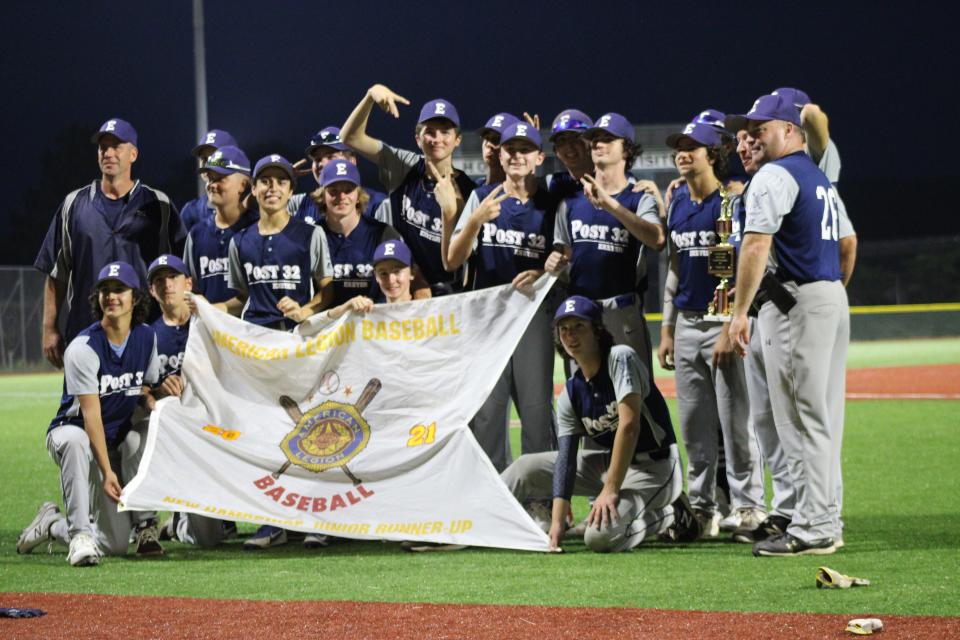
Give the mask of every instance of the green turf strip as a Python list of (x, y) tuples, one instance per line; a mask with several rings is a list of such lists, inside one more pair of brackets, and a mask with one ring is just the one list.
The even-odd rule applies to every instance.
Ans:
[[(156, 560), (106, 558), (99, 568), (77, 569), (67, 565), (63, 548), (48, 556), (43, 546), (29, 556), (15, 555), (15, 540), (41, 501), (59, 497), (58, 476), (43, 447), (44, 428), (55, 410), (60, 379), (53, 376), (0, 377), (0, 482), (6, 491), (0, 518), (0, 591), (102, 593), (234, 598), (311, 599), (640, 607), (744, 611), (835, 612), (855, 616), (874, 614), (959, 615), (960, 503), (956, 490), (960, 474), (951, 452), (960, 452), (960, 401), (861, 401), (848, 404), (844, 456), (846, 487), (846, 547), (833, 556), (780, 559), (750, 557), (748, 546), (717, 541), (678, 546), (647, 542), (631, 553), (603, 556), (585, 551), (581, 542), (568, 544), (569, 553), (559, 556), (492, 550), (417, 555), (401, 551), (396, 543), (344, 541), (324, 550), (308, 551), (297, 544), (256, 553), (243, 552), (236, 541), (210, 552), (167, 542), (167, 556)], [(814, 573), (821, 563), (847, 574), (870, 578), (874, 586), (839, 592), (815, 590)], [(576, 501), (577, 516), (585, 514), (585, 502)]]

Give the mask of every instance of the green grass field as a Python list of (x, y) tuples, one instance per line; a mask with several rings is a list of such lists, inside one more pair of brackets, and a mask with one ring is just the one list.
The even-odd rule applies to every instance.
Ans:
[[(43, 446), (45, 426), (55, 410), (60, 384), (59, 375), (0, 376), (0, 483), (6, 494), (0, 514), (0, 592), (63, 592), (232, 598), (315, 599), (636, 607), (744, 611), (781, 611), (874, 614), (960, 615), (960, 499), (957, 492), (960, 470), (953, 455), (960, 451), (960, 401), (849, 401), (844, 449), (846, 547), (833, 556), (780, 559), (753, 559), (748, 546), (719, 541), (670, 546), (652, 541), (627, 554), (600, 555), (587, 552), (581, 543), (568, 543), (564, 556), (479, 549), (455, 553), (409, 554), (392, 543), (342, 541), (320, 551), (307, 551), (297, 543), (255, 554), (243, 552), (237, 540), (210, 552), (168, 542), (163, 559), (106, 558), (99, 568), (80, 570), (67, 565), (63, 548), (48, 556), (43, 546), (27, 557), (15, 554), (15, 540), (41, 501), (59, 498), (58, 475)], [(851, 350), (851, 367), (960, 362), (960, 339), (854, 344)], [(872, 579), (872, 587), (839, 592), (815, 590), (813, 577), (820, 562), (844, 573)], [(585, 502), (575, 502), (577, 515), (586, 514)]]

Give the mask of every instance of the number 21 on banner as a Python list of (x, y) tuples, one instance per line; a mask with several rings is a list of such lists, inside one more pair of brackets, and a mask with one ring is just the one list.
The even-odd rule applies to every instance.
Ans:
[(436, 422), (434, 421), (428, 425), (418, 424), (411, 428), (409, 432), (411, 437), (408, 440), (406, 446), (409, 447), (419, 446), (427, 444), (431, 444), (435, 441), (436, 429)]

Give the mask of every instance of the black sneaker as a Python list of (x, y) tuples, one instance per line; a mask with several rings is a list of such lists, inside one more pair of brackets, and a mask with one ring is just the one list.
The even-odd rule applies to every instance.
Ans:
[(673, 504), (674, 514), (674, 523), (667, 531), (664, 537), (672, 541), (679, 542), (690, 542), (699, 538), (702, 533), (702, 526), (700, 521), (697, 517), (692, 508), (687, 497), (686, 493), (682, 492), (678, 498)]
[(159, 528), (155, 523), (142, 528), (137, 532), (136, 539), (136, 553), (138, 557), (146, 557), (163, 555), (164, 551), (158, 540), (159, 536)]
[(737, 542), (750, 544), (763, 541), (769, 538), (781, 535), (785, 532), (791, 521), (783, 516), (771, 515), (764, 519), (758, 527), (752, 530), (742, 527), (738, 527), (732, 535), (732, 539)]
[(825, 538), (817, 541), (805, 542), (788, 533), (784, 533), (757, 543), (753, 546), (753, 555), (758, 557), (763, 556), (775, 557), (784, 556), (813, 555), (829, 555), (834, 553), (836, 549), (832, 538)]

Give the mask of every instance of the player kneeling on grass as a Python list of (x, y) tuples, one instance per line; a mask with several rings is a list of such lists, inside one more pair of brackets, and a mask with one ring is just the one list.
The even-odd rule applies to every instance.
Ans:
[[(584, 537), (586, 546), (597, 553), (632, 549), (650, 535), (665, 534), (675, 540), (689, 541), (700, 535), (700, 527), (682, 490), (682, 474), (677, 445), (666, 404), (637, 353), (627, 345), (614, 346), (612, 337), (603, 326), (601, 307), (583, 296), (572, 296), (562, 303), (556, 313), (555, 337), (560, 354), (574, 359), (579, 366), (558, 398), (558, 451), (524, 455), (504, 471), (501, 477), (519, 501), (553, 496), (552, 521), (549, 532), (551, 550), (559, 548), (572, 495), (595, 496)], [(598, 447), (578, 451), (580, 436), (589, 436)]]
[(116, 510), (123, 483), (135, 476), (146, 440), (146, 425), (131, 426), (133, 412), (144, 399), (152, 406), (148, 385), (158, 381), (159, 365), (154, 331), (142, 322), (147, 318), (149, 299), (140, 288), (140, 279), (132, 266), (121, 261), (107, 264), (100, 272), (90, 300), (97, 321), (79, 333), (67, 347), (64, 357), (64, 389), (60, 409), (48, 428), (46, 443), (49, 454), (60, 468), (65, 514), (52, 502), (44, 503), (29, 526), (22, 532), (17, 543), (17, 553), (26, 553), (47, 540), (69, 544), (68, 562), (73, 566), (96, 565), (103, 554), (123, 555), (127, 552), (132, 528), (137, 527), (138, 554), (163, 553), (156, 539), (156, 524), (146, 512)]

